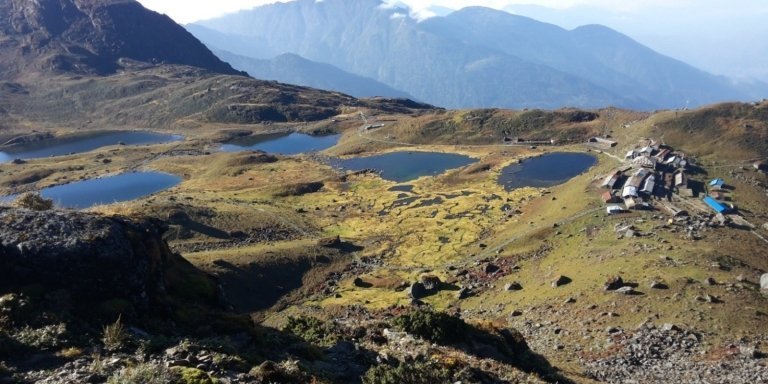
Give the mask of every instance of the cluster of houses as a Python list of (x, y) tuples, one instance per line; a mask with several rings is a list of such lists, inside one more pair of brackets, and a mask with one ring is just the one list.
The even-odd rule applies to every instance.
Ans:
[(608, 204), (607, 209), (608, 214), (618, 213), (633, 209), (648, 209), (652, 207), (649, 202), (652, 197), (662, 197), (669, 196), (674, 190), (682, 195), (689, 194), (693, 197), (693, 193), (688, 187), (688, 178), (685, 170), (689, 165), (689, 160), (684, 153), (673, 151), (673, 149), (654, 140), (643, 140), (640, 146), (627, 152), (625, 158), (627, 165), (607, 175), (600, 186), (606, 190), (602, 195), (603, 201)]
[[(674, 216), (687, 215), (686, 211), (678, 208), (670, 203), (673, 193), (682, 198), (694, 198), (694, 191), (690, 188), (687, 172), (691, 165), (691, 161), (685, 153), (675, 151), (670, 147), (653, 140), (642, 140), (639, 146), (627, 152), (625, 158), (627, 164), (606, 176), (600, 186), (604, 189), (601, 199), (607, 204), (606, 211), (611, 214), (641, 209), (652, 209), (651, 202), (653, 198), (661, 199), (661, 207)], [(702, 211), (706, 207), (719, 216), (735, 209), (731, 205), (724, 202), (729, 199), (728, 189), (723, 178), (715, 178), (704, 184), (707, 194), (702, 201), (704, 205), (698, 204)], [(752, 164), (757, 171), (768, 172), (768, 163), (762, 161)]]

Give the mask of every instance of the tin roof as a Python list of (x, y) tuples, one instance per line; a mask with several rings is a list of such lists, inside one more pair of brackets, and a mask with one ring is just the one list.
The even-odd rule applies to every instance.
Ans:
[(727, 211), (729, 207), (727, 207), (713, 198), (711, 197), (705, 197), (703, 201), (711, 208), (716, 212), (718, 213), (722, 213)]

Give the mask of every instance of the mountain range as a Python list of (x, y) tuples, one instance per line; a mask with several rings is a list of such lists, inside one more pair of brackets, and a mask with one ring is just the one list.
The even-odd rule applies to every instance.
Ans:
[(752, 100), (768, 94), (768, 85), (737, 86), (729, 79), (709, 74), (682, 62), (660, 54), (616, 31), (600, 25), (589, 25), (570, 30), (505, 12), (481, 7), (469, 7), (449, 14), (420, 21), (411, 17), (407, 8), (388, 5), (379, 0), (299, 0), (292, 2), (267, 5), (186, 26), (194, 35), (211, 47), (224, 49), (238, 55), (263, 59), (284, 53), (295, 54), (312, 61), (329, 64), (356, 75), (370, 78), (407, 93), (422, 101), (449, 108), (494, 107), (517, 108), (535, 107), (552, 108), (565, 106), (592, 107), (611, 105), (639, 109), (691, 107), (726, 100)]
[(238, 55), (222, 50), (213, 50), (216, 55), (236, 68), (245, 71), (253, 77), (264, 80), (271, 80), (291, 84), (295, 84), (320, 89), (341, 92), (356, 97), (372, 97), (377, 96), (399, 98), (413, 98), (406, 93), (395, 89), (387, 85), (372, 79), (352, 74), (329, 64), (314, 62), (297, 55), (288, 53), (279, 55), (271, 59), (256, 59)]
[[(337, 115), (342, 106), (365, 105), (392, 111), (425, 106), (388, 99), (362, 100), (340, 93), (253, 79), (218, 58), (196, 38), (168, 17), (146, 9), (134, 0), (0, 0), (0, 129), (28, 125), (75, 126), (79, 128), (195, 126), (210, 123), (245, 124), (268, 122), (314, 121)], [(387, 89), (371, 81), (370, 89)], [(306, 67), (304, 60), (286, 60)], [(325, 71), (334, 71), (326, 66), (315, 65)]]

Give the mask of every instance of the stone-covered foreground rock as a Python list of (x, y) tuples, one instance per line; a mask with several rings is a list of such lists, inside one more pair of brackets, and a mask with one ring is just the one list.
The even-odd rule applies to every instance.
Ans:
[(11, 208), (0, 208), (0, 284), (1, 288), (36, 285), (44, 287), (47, 291), (64, 290), (79, 303), (99, 303), (117, 300), (130, 303), (136, 309), (164, 306), (171, 292), (181, 292), (191, 283), (197, 286), (196, 293), (203, 293), (202, 299), (212, 303), (218, 300), (217, 286), (211, 278), (196, 269), (179, 255), (171, 252), (162, 238), (164, 227), (160, 222), (149, 220), (136, 221), (119, 217), (108, 217), (73, 211), (46, 211), (40, 212)]

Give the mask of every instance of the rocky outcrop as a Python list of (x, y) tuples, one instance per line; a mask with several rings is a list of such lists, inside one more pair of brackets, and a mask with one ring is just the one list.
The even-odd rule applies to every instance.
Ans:
[[(189, 65), (224, 74), (242, 74), (220, 60), (201, 43), (183, 28), (168, 17), (146, 9), (138, 2), (131, 0), (0, 0), (0, 35), (17, 43), (3, 45), (12, 49), (13, 53), (26, 58), (35, 57), (41, 59), (36, 62), (37, 69), (71, 72), (104, 74), (113, 73), (122, 66), (117, 60), (124, 58), (150, 63), (165, 63)], [(5, 71), (16, 71), (22, 68), (15, 66), (6, 66)]]
[(46, 291), (65, 290), (79, 307), (117, 300), (130, 303), (137, 310), (164, 306), (174, 292), (182, 293), (193, 280), (196, 293), (203, 293), (193, 299), (215, 304), (218, 299), (215, 281), (196, 269), (179, 255), (171, 252), (162, 238), (164, 227), (160, 222), (152, 220), (137, 221), (119, 217), (106, 217), (93, 214), (70, 211), (46, 211), (40, 212), (10, 208), (0, 208), (0, 288), (9, 289), (14, 287), (35, 285), (44, 287)]

